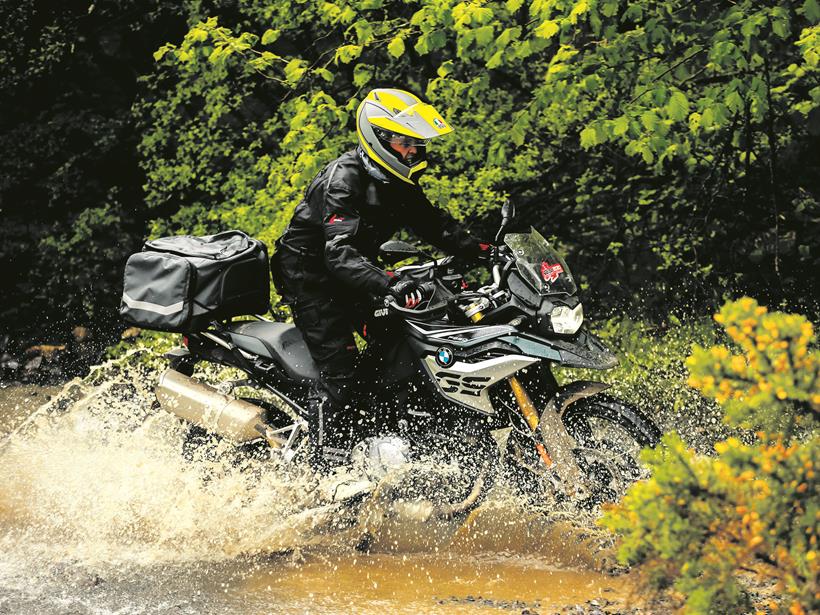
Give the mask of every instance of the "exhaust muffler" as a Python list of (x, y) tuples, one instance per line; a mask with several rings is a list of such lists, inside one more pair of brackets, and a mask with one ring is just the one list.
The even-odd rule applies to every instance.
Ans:
[(199, 382), (172, 369), (167, 369), (161, 376), (154, 391), (162, 409), (198, 425), (210, 432), (227, 438), (239, 444), (264, 437), (267, 431), (263, 416), (265, 409), (248, 402), (220, 393), (211, 386)]

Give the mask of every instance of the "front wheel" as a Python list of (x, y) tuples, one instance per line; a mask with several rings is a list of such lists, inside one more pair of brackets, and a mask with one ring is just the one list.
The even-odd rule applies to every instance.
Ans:
[[(579, 466), (588, 479), (588, 497), (578, 504), (583, 508), (590, 508), (596, 505), (617, 500), (631, 484), (645, 476), (637, 457), (642, 448), (656, 446), (662, 434), (652, 420), (636, 407), (609, 395), (599, 394), (573, 402), (562, 412), (562, 420), (567, 431), (577, 444), (573, 451)], [(507, 443), (506, 456), (508, 472), (519, 489), (531, 497), (539, 499), (546, 494), (560, 489), (553, 475), (540, 460), (535, 450), (535, 439), (514, 429)]]
[(590, 496), (580, 505), (587, 507), (619, 499), (631, 484), (645, 476), (645, 471), (639, 463), (640, 449), (657, 446), (661, 437), (661, 432), (651, 419), (636, 407), (609, 395), (600, 394), (580, 400), (566, 408), (562, 416), (565, 427), (578, 445), (574, 452), (579, 466), (588, 478)]

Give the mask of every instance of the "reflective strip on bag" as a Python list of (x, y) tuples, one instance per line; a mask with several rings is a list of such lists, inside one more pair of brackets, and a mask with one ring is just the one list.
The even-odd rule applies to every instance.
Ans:
[(150, 302), (136, 300), (123, 293), (122, 300), (127, 306), (133, 309), (137, 309), (151, 312), (163, 315), (169, 315), (177, 313), (183, 310), (184, 306), (184, 301), (180, 301), (176, 303), (166, 306)]

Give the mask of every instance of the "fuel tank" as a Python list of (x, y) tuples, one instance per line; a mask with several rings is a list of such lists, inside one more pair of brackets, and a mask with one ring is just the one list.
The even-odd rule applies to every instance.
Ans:
[(245, 401), (220, 393), (211, 386), (198, 382), (172, 369), (168, 369), (161, 375), (155, 390), (156, 397), (163, 409), (182, 418), (198, 425), (210, 432), (223, 436), (237, 443), (242, 443), (261, 438), (264, 433), (264, 409)]

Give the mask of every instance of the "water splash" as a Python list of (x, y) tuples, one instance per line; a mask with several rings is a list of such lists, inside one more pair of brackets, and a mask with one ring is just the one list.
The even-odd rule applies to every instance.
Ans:
[(29, 429), (13, 436), (3, 449), (0, 467), (0, 518), (4, 526), (30, 532), (28, 547), (48, 551), (50, 557), (75, 559), (91, 564), (102, 562), (216, 561), (244, 554), (284, 549), (281, 522), (305, 506), (311, 479), (298, 471), (283, 472), (271, 462), (245, 458), (237, 464), (228, 444), (217, 444), (213, 455), (188, 462), (179, 452), (186, 428), (177, 418), (153, 409), (152, 393), (145, 385), (152, 375), (136, 365), (109, 365), (104, 377), (72, 382), (39, 413), (39, 417)]
[[(181, 450), (187, 427), (180, 420), (157, 409), (151, 388), (156, 373), (128, 358), (99, 367), (86, 379), (72, 381), (16, 432), (0, 442), (0, 609), (70, 612), (89, 599), (89, 612), (162, 612), (154, 608), (138, 609), (134, 605), (164, 587), (170, 603), (185, 605), (181, 612), (209, 610), (245, 612), (248, 595), (229, 608), (216, 587), (251, 587), (263, 603), (266, 598), (256, 584), (274, 574), (283, 583), (301, 587), (309, 576), (318, 575), (325, 558), (355, 577), (358, 562), (391, 556), (394, 567), (446, 571), (456, 562), (489, 573), (493, 566), (525, 579), (524, 570), (537, 564), (546, 571), (566, 566), (590, 570), (611, 565), (611, 540), (589, 520), (569, 519), (556, 512), (537, 511), (502, 487), (464, 524), (433, 524), (394, 515), (378, 525), (370, 547), (389, 555), (361, 555), (354, 548), (362, 535), (361, 518), (321, 499), (322, 485), (305, 468), (280, 466), (270, 460), (237, 456), (230, 443), (217, 443), (205, 454), (186, 460)], [(285, 560), (270, 558), (277, 553), (289, 553)]]

